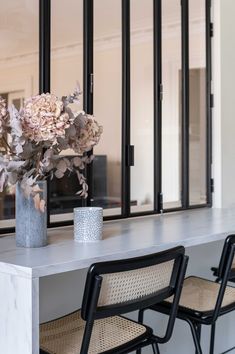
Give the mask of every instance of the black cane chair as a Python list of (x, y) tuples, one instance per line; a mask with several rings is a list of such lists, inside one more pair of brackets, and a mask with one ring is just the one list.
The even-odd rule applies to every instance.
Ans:
[(98, 263), (92, 265), (88, 271), (81, 310), (41, 325), (40, 330), (40, 354), (94, 354), (101, 353), (112, 354), (117, 353), (122, 354), (131, 352), (143, 347), (151, 345), (154, 353), (158, 353), (158, 341), (162, 339), (154, 335), (151, 328), (120, 315), (151, 306), (155, 303), (162, 301), (170, 296), (174, 297), (166, 335), (168, 339), (172, 332), (187, 264), (187, 258), (184, 254), (184, 247), (178, 247), (163, 252), (131, 259)]
[[(218, 270), (218, 278), (220, 279), (220, 283), (194, 276), (187, 277), (184, 282), (178, 310), (177, 317), (178, 318), (187, 322), (190, 326), (197, 354), (202, 354), (200, 342), (201, 329), (202, 325), (211, 325), (210, 354), (214, 354), (215, 329), (216, 321), (220, 315), (221, 316), (235, 310), (235, 288), (227, 285), (230, 276), (233, 271), (233, 263), (235, 248), (235, 235), (229, 235), (226, 239), (222, 253)], [(172, 303), (172, 297), (161, 303), (150, 307), (150, 309), (159, 312), (166, 314), (170, 314)], [(141, 310), (139, 314), (139, 322), (143, 324), (143, 310)]]

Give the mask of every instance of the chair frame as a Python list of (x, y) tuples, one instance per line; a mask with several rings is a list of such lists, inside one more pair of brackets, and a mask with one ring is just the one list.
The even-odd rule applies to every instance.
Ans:
[[(83, 298), (81, 313), (81, 317), (86, 323), (81, 347), (80, 354), (87, 354), (89, 347), (94, 321), (98, 319), (106, 318), (111, 316), (120, 315), (149, 307), (158, 302), (162, 301), (170, 296), (174, 295), (173, 309), (171, 317), (169, 318), (166, 336), (169, 337), (172, 332), (183, 282), (186, 270), (188, 258), (185, 254), (185, 247), (179, 246), (166, 251), (149, 255), (123, 260), (103, 262), (92, 264), (88, 271)], [(102, 283), (102, 275), (135, 270), (163, 263), (172, 260), (174, 261), (171, 278), (169, 286), (150, 295), (144, 296), (140, 299), (136, 299), (119, 304), (104, 306), (98, 304)], [(162, 339), (154, 335), (151, 329), (146, 326), (147, 330), (141, 337), (116, 348), (105, 352), (105, 354), (122, 354), (131, 352), (147, 346), (152, 345), (153, 352), (159, 354), (158, 343)], [(42, 351), (41, 354), (48, 354)]]
[[(226, 260), (226, 258), (225, 258), (228, 251), (229, 245), (229, 238), (234, 236), (232, 235), (231, 235), (227, 237), (224, 243), (223, 249), (220, 261), (218, 267), (212, 267), (211, 269), (213, 273), (213, 275), (217, 278), (216, 281), (216, 282), (220, 282), (221, 280), (222, 273), (221, 272), (224, 267)], [(231, 269), (229, 276), (229, 281), (231, 282), (235, 282), (235, 269)]]
[[(210, 348), (209, 354), (214, 354), (215, 331), (216, 327), (216, 322), (219, 317), (234, 310), (235, 310), (235, 303), (231, 305), (227, 306), (221, 310), (223, 300), (227, 284), (230, 278), (232, 265), (235, 252), (235, 235), (229, 235), (226, 239), (224, 245), (221, 256), (218, 271), (218, 277), (220, 284), (219, 290), (214, 310), (205, 315), (200, 317), (193, 314), (193, 310), (181, 309), (180, 304), (178, 309), (177, 318), (178, 318), (188, 323), (190, 327), (196, 351), (196, 354), (202, 354), (202, 350), (200, 342), (201, 334), (201, 329), (202, 325), (211, 325)], [(169, 315), (171, 310), (171, 304), (164, 302), (163, 303), (152, 306), (151, 309), (152, 310), (163, 313), (164, 314)]]

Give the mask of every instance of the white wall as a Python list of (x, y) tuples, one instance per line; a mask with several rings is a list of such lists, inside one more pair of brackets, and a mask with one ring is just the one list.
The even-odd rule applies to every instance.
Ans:
[(214, 207), (225, 207), (229, 208), (235, 206), (235, 117), (235, 107), (234, 103), (235, 95), (234, 85), (235, 79), (235, 33), (234, 22), (235, 0), (214, 0), (215, 3), (214, 12), (215, 34), (213, 42), (214, 62), (214, 71), (213, 69), (214, 78), (213, 82), (215, 97), (213, 147), (214, 153), (213, 166), (215, 181)]

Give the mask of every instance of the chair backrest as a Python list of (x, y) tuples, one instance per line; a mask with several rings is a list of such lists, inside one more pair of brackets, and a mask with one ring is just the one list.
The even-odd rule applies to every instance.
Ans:
[[(218, 278), (221, 279), (224, 277), (225, 269), (226, 271), (226, 266), (228, 261), (229, 255), (231, 252), (231, 248), (232, 246), (235, 242), (235, 235), (229, 235), (226, 239), (224, 243), (224, 244), (220, 260), (218, 270)], [(234, 258), (233, 260), (230, 271), (235, 271), (235, 265)]]
[(185, 249), (181, 246), (166, 251), (141, 257), (123, 260), (98, 263), (92, 265), (88, 271), (83, 300), (82, 309), (82, 316), (84, 320), (88, 320), (92, 314), (93, 319), (116, 315), (148, 307), (169, 297), (175, 294), (177, 287), (177, 282), (184, 257)]
[(235, 235), (229, 235), (225, 240), (220, 260), (219, 264), (218, 273), (218, 279), (220, 282), (220, 287), (218, 293), (215, 307), (211, 322), (215, 322), (220, 312), (220, 309), (223, 301), (226, 288), (232, 270), (233, 270), (234, 266), (235, 244)]

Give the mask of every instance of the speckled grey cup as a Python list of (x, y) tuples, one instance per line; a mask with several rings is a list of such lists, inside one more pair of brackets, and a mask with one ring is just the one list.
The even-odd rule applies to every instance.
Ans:
[(103, 209), (98, 207), (80, 207), (74, 209), (74, 237), (75, 241), (80, 242), (94, 242), (102, 240), (103, 226)]
[[(46, 246), (47, 244), (47, 214), (46, 209), (43, 213), (39, 210), (35, 209), (34, 201), (32, 197), (26, 198), (23, 191), (19, 184), (17, 184), (16, 189), (16, 245), (19, 247), (23, 247), (30, 248)], [(47, 201), (47, 181), (39, 181), (38, 184), (41, 190), (40, 197)]]

